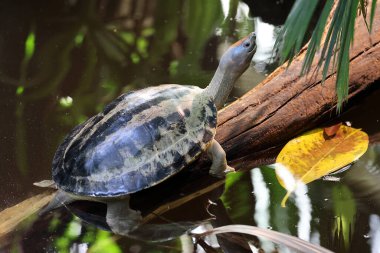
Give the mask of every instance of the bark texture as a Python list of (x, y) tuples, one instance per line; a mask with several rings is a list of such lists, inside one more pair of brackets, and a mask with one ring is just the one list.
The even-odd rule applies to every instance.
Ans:
[[(324, 120), (336, 116), (336, 106), (337, 102), (335, 90), (336, 73), (331, 71), (323, 85), (321, 81), (321, 73), (314, 72), (316, 61), (312, 68), (311, 74), (303, 77), (299, 76), (305, 54), (304, 49), (286, 70), (286, 63), (279, 68), (260, 84), (229, 106), (219, 112), (218, 125), (216, 138), (226, 150), (229, 163), (238, 168), (260, 164), (259, 159), (273, 158), (276, 147), (280, 146), (296, 135), (319, 124)], [(350, 67), (348, 104), (355, 97), (371, 86), (375, 85), (380, 79), (380, 4), (377, 4), (376, 13), (373, 26), (373, 32), (369, 34), (362, 17), (358, 17), (355, 26), (354, 44), (350, 52)], [(347, 108), (347, 104), (344, 105), (343, 111)], [(316, 59), (320, 59), (317, 54)]]

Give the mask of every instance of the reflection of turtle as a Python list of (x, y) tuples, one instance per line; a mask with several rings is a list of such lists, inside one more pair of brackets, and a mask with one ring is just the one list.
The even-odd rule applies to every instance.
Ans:
[[(144, 89), (124, 94), (105, 107), (104, 111), (86, 121), (72, 130), (59, 147), (55, 155), (52, 168), (53, 180), (59, 189), (55, 197), (45, 210), (49, 210), (77, 199), (93, 200), (107, 203), (107, 222), (111, 223), (116, 222), (126, 224), (124, 230), (132, 229), (140, 218), (139, 213), (130, 209), (128, 194), (139, 191), (157, 184), (176, 173), (193, 161), (205, 150), (212, 160), (210, 175), (223, 176), (224, 172), (233, 169), (227, 166), (224, 150), (214, 138), (216, 126), (217, 109), (222, 107), (230, 92), (236, 80), (247, 68), (254, 53), (256, 36), (252, 33), (229, 48), (222, 57), (218, 68), (210, 84), (204, 90), (193, 86), (171, 85), (163, 85)], [(122, 215), (129, 217), (120, 221)]]
[[(142, 224), (132, 231), (128, 230), (123, 232), (123, 227), (119, 227), (121, 223), (115, 223), (112, 228), (108, 223), (105, 216), (106, 207), (103, 204), (94, 202), (82, 203), (79, 202), (69, 206), (69, 210), (87, 224), (94, 226), (103, 230), (112, 231), (116, 232), (120, 235), (126, 236), (129, 238), (147, 242), (162, 242), (171, 240), (180, 236), (204, 223), (203, 219), (191, 219), (194, 221), (173, 221), (156, 224), (150, 222)], [(198, 206), (200, 209), (204, 208), (204, 206)]]

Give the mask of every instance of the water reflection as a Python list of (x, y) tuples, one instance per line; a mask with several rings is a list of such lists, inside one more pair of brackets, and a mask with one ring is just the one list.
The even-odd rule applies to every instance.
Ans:
[(298, 237), (304, 240), (309, 241), (310, 241), (311, 227), (311, 214), (312, 212), (311, 201), (308, 195), (308, 188), (306, 185), (302, 184), (303, 185), (298, 185), (298, 186), (295, 190), (295, 204), (298, 210), (299, 220), (297, 226), (297, 233)]
[(273, 25), (263, 22), (261, 18), (255, 18), (255, 30), (257, 34), (257, 48), (256, 53), (253, 59), (254, 64), (255, 62), (255, 67), (258, 72), (267, 72), (271, 70), (278, 60), (277, 57), (277, 52), (273, 51), (276, 39), (276, 34), (280, 27), (276, 27)]
[[(347, 252), (351, 249), (359, 247), (359, 240), (363, 248), (363, 253), (367, 243), (374, 249), (375, 240), (368, 240), (369, 236), (377, 234), (375, 226), (378, 216), (373, 214), (368, 216), (368, 212), (379, 213), (377, 206), (379, 193), (378, 184), (380, 174), (378, 157), (380, 149), (378, 144), (372, 144), (365, 155), (350, 168), (343, 171), (338, 175), (343, 180), (333, 182), (320, 180), (307, 186), (303, 184), (296, 186), (294, 196), (294, 203), (288, 203), (287, 209), (292, 211), (285, 214), (286, 210), (279, 210), (274, 203), (281, 201), (281, 197), (276, 199), (274, 195), (278, 195), (278, 185), (274, 186), (272, 181), (275, 177), (275, 173), (271, 167), (265, 167), (261, 169), (252, 169), (251, 176), (256, 200), (255, 209), (255, 222), (260, 227), (268, 226), (280, 231), (279, 224), (292, 220), (293, 227), (288, 222), (284, 230), (291, 234), (297, 234), (299, 238), (321, 245), (329, 245), (337, 252)], [(363, 219), (369, 219), (369, 230), (361, 235), (359, 231), (366, 231), (362, 223)], [(321, 206), (326, 210), (331, 210), (332, 217), (326, 218), (326, 214), (321, 213)], [(277, 210), (283, 212), (281, 221), (275, 218)], [(326, 241), (326, 231), (332, 234), (332, 242)], [(280, 246), (280, 252), (286, 252), (290, 250)], [(273, 245), (267, 244), (268, 250), (272, 249)], [(291, 218), (296, 213), (298, 219)], [(263, 249), (267, 242), (262, 241)], [(310, 196), (309, 190), (313, 191)]]
[[(221, 248), (225, 252), (249, 252), (249, 243), (258, 247), (258, 241), (254, 238), (247, 239), (243, 236), (210, 236), (200, 240), (191, 239), (190, 245), (188, 239), (188, 231), (197, 232), (220, 226), (233, 224), (223, 203), (219, 198), (224, 193), (224, 185), (214, 179), (210, 178), (215, 183), (211, 184), (213, 190), (202, 193), (202, 191), (196, 191), (179, 194), (177, 199), (172, 199), (173, 195), (168, 195), (160, 185), (154, 187), (154, 191), (143, 193), (144, 199), (140, 199), (138, 195), (132, 195), (131, 203), (134, 209), (139, 210), (143, 213), (143, 223), (133, 231), (127, 230), (123, 231), (123, 225), (119, 228), (117, 223), (110, 224), (106, 218), (106, 205), (96, 202), (78, 201), (68, 205), (55, 212), (43, 217), (24, 233), (33, 232), (23, 243), (27, 244), (42, 234), (34, 233), (48, 221), (50, 228), (48, 232), (43, 234), (41, 238), (50, 238), (53, 234), (54, 241), (53, 245), (61, 252), (75, 252), (87, 249), (93, 252), (99, 245), (106, 244), (118, 248), (115, 240), (126, 239), (149, 242), (172, 244), (174, 239), (180, 238), (182, 249), (198, 247), (200, 253), (208, 248)], [(154, 201), (146, 204), (146, 198), (154, 198), (152, 192), (161, 195), (164, 200), (168, 196), (171, 200), (158, 205)], [(123, 237), (113, 237), (110, 231), (116, 232)], [(66, 223), (64, 230), (60, 229), (62, 220)], [(172, 180), (172, 184), (165, 182), (166, 186), (174, 187)], [(192, 212), (187, 212), (190, 207)], [(49, 247), (48, 244), (42, 247)], [(129, 218), (124, 216), (120, 218)]]
[(370, 228), (369, 235), (369, 243), (371, 246), (371, 251), (372, 253), (376, 253), (380, 252), (380, 218), (378, 215), (372, 214), (371, 214), (369, 218), (369, 224)]
[(354, 195), (356, 199), (360, 201), (362, 205), (364, 205), (370, 211), (380, 214), (380, 188), (379, 184), (380, 178), (380, 162), (379, 158), (380, 150), (380, 144), (369, 145), (368, 151), (364, 154), (362, 158), (354, 164), (350, 170), (349, 169), (343, 178), (342, 177), (342, 182), (347, 185)]
[[(267, 228), (273, 229), (272, 228), (270, 217), (270, 192), (267, 187), (260, 169), (256, 168), (251, 171), (252, 184), (254, 188), (254, 195), (256, 199), (255, 210), (254, 217), (258, 227)], [(298, 210), (298, 214), (299, 218), (297, 225), (296, 224), (298, 237), (306, 241), (310, 241), (311, 227), (311, 216), (312, 210), (310, 197), (309, 199), (308, 194), (308, 190), (306, 185), (298, 183), (294, 190), (294, 196), (295, 206)], [(267, 252), (271, 252), (275, 250), (276, 246), (272, 242), (267, 240), (264, 237), (261, 241), (263, 249)], [(289, 249), (281, 245), (281, 252), (288, 252)], [(291, 176), (291, 180), (294, 185), (294, 178), (290, 175), (286, 174), (287, 176)], [(276, 224), (277, 226), (281, 226), (282, 221)], [(286, 229), (289, 234), (289, 230), (286, 227)], [(283, 181), (287, 184), (286, 180)], [(271, 167), (266, 167), (269, 169)]]
[[(98, 203), (85, 203), (83, 202), (72, 205), (69, 209), (74, 215), (78, 217), (84, 222), (100, 229), (112, 232), (116, 234), (139, 240), (154, 242), (162, 242), (172, 240), (178, 238), (203, 223), (202, 217), (199, 221), (175, 221), (167, 219), (158, 214), (154, 221), (148, 221), (148, 223), (138, 225), (134, 230), (125, 229), (123, 225), (120, 225), (116, 222), (109, 223), (105, 216), (106, 211), (106, 207)], [(127, 219), (130, 217), (120, 214), (120, 218)], [(153, 222), (161, 222), (156, 224)]]
[[(266, 186), (264, 179), (259, 169), (257, 168), (250, 171), (253, 188), (253, 193), (255, 197), (256, 201), (255, 205), (254, 216), (255, 221), (258, 227), (265, 228), (271, 228), (270, 223), (270, 215), (269, 211), (270, 201), (270, 194), (269, 190)], [(275, 245), (270, 241), (265, 238), (260, 238), (261, 244), (263, 249), (267, 252), (271, 252), (275, 250)]]
[[(376, 247), (376, 226), (378, 217), (376, 208), (378, 165), (375, 161), (378, 157), (379, 145), (371, 145), (368, 153), (351, 168), (343, 173), (341, 182), (334, 182), (319, 180), (296, 192), (294, 201), (289, 201), (287, 208), (279, 207), (285, 190), (277, 183), (274, 170), (268, 167), (256, 168), (247, 173), (236, 173), (228, 175), (225, 187), (216, 181), (209, 181), (199, 188), (196, 187), (187, 191), (178, 186), (182, 180), (175, 180), (167, 182), (165, 187), (141, 193), (132, 198), (132, 207), (142, 211), (144, 218), (148, 216), (147, 222), (134, 232), (117, 238), (110, 233), (102, 230), (111, 230), (105, 219), (106, 208), (103, 204), (78, 202), (70, 206), (69, 212), (62, 210), (37, 221), (32, 227), (22, 233), (26, 235), (22, 245), (27, 245), (39, 238), (39, 247), (51, 247), (73, 249), (88, 249), (107, 243), (117, 248), (127, 242), (143, 249), (151, 247), (138, 241), (155, 241), (154, 247), (175, 249), (190, 250), (190, 245), (195, 245), (199, 252), (210, 252), (207, 248), (219, 248), (226, 252), (250, 252), (256, 249), (264, 249), (266, 253), (276, 249), (280, 252), (290, 252), (286, 247), (258, 238), (248, 238), (244, 236), (212, 236), (201, 241), (195, 241), (186, 233), (197, 226), (198, 230), (239, 223), (271, 228), (278, 231), (285, 231), (289, 234), (297, 235), (314, 243), (331, 248), (336, 252), (345, 252), (353, 248), (359, 247), (364, 249)], [(351, 205), (357, 201), (361, 203), (357, 208)], [(365, 221), (369, 223), (369, 227), (359, 225)], [(50, 227), (48, 232), (42, 232), (44, 227)], [(73, 218), (71, 212), (82, 219)], [(48, 238), (55, 238), (52, 245)], [(352, 191), (354, 198), (346, 191)], [(205, 192), (201, 189), (214, 189)], [(178, 189), (174, 195), (172, 189)], [(254, 209), (246, 208), (253, 205)], [(166, 204), (163, 199), (169, 200)], [(189, 177), (186, 173), (183, 177)]]

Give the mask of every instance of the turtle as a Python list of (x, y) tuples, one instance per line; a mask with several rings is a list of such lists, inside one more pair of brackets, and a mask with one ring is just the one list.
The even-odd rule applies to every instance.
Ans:
[(74, 128), (64, 139), (57, 149), (52, 162), (52, 181), (42, 181), (34, 185), (45, 187), (55, 185), (58, 190), (51, 202), (42, 210), (41, 214), (76, 200), (88, 200), (101, 202), (107, 204), (106, 220), (110, 227), (119, 227), (123, 232), (133, 230), (142, 218), (139, 212), (129, 207), (130, 194), (156, 185), (182, 170), (199, 157), (205, 151), (212, 160), (209, 174), (219, 177), (234, 169), (227, 165), (225, 152), (219, 143), (214, 139), (217, 123), (217, 110), (223, 107), (236, 81), (249, 66), (256, 48), (256, 34), (251, 33), (228, 48), (221, 58), (217, 69), (209, 85), (204, 90), (196, 86), (173, 84), (154, 86), (123, 94), (106, 106), (103, 111)]

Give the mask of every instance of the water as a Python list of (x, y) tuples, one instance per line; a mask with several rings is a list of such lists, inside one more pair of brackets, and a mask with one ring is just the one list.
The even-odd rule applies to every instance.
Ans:
[[(255, 29), (260, 40), (255, 60), (256, 70), (252, 66), (236, 85), (231, 99), (240, 96), (262, 80), (273, 69), (271, 47), (277, 28), (263, 22), (282, 23), (284, 13), (273, 15), (279, 18), (265, 16), (266, 8), (260, 9), (261, 2), (257, 1), (257, 9), (250, 11), (263, 17), (253, 19), (247, 17), (249, 7), (233, 1), (172, 0), (140, 1), (120, 1), (32, 1), (3, 1), (0, 5), (0, 101), (2, 108), (0, 132), (1, 143), (0, 148), (1, 187), (0, 210), (10, 207), (45, 190), (33, 186), (33, 182), (51, 178), (51, 161), (57, 146), (70, 129), (101, 110), (109, 102), (123, 92), (161, 83), (176, 83), (206, 86), (217, 67), (217, 59), (229, 44)], [(280, 208), (280, 202), (285, 192), (277, 182), (273, 170), (267, 167), (246, 169), (247, 171), (229, 175), (225, 184), (206, 176), (195, 180), (191, 187), (181, 183), (192, 174), (184, 172), (160, 186), (132, 197), (132, 206), (142, 211), (148, 222), (132, 236), (128, 237), (111, 234), (105, 220), (105, 206), (95, 203), (79, 202), (38, 219), (34, 217), (18, 227), (16, 231), (0, 241), (4, 252), (94, 252), (192, 252), (194, 247), (200, 252), (212, 252), (206, 245), (211, 245), (228, 252), (249, 252), (253, 245), (260, 245), (268, 253), (277, 248), (280, 252), (288, 252), (285, 248), (262, 238), (235, 236), (220, 237), (210, 236), (195, 246), (192, 238), (182, 234), (187, 230), (198, 226), (198, 230), (230, 224), (246, 224), (267, 228), (296, 236), (338, 252), (378, 252), (380, 203), (378, 199), (379, 159), (380, 148), (373, 144), (364, 158), (347, 171), (339, 175), (340, 182), (319, 180), (301, 189), (289, 200), (287, 208)], [(354, 127), (361, 128), (371, 136), (378, 134), (380, 116), (377, 107), (378, 91), (342, 117), (341, 121), (351, 121)]]

